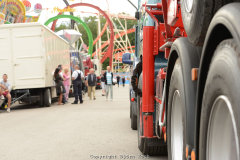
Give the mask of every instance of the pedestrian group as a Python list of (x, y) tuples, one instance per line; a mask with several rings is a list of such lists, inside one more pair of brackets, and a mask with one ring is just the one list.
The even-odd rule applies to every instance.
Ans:
[[(88, 74), (86, 78), (84, 76), (82, 71), (80, 70), (78, 65), (74, 66), (75, 70), (72, 74), (72, 78), (69, 72), (68, 68), (62, 68), (62, 65), (59, 65), (55, 70), (53, 73), (53, 79), (55, 83), (56, 89), (56, 91), (59, 97), (58, 101), (58, 105), (63, 105), (68, 102), (70, 89), (70, 80), (72, 80), (73, 87), (75, 100), (72, 104), (78, 104), (78, 101), (81, 105), (83, 103), (82, 94), (82, 90), (88, 90), (88, 95), (90, 100), (96, 100), (95, 92), (95, 88), (98, 80), (96, 74), (94, 73), (94, 69), (90, 69), (90, 73)], [(102, 71), (101, 78), (102, 96), (106, 96), (106, 100), (108, 100), (108, 96), (110, 93), (110, 100), (113, 101), (113, 74), (111, 70), (110, 66), (108, 66), (106, 71)], [(2, 103), (7, 97), (7, 103), (8, 103), (7, 107), (7, 112), (10, 112), (11, 100), (11, 84), (8, 80), (8, 78), (7, 74), (3, 74), (3, 80), (0, 81), (0, 98)], [(118, 75), (118, 83), (119, 85), (119, 80), (120, 78)], [(85, 84), (83, 83), (84, 77), (85, 79)], [(87, 86), (86, 87), (88, 88), (81, 88), (83, 87)], [(0, 102), (0, 106), (2, 105)]]

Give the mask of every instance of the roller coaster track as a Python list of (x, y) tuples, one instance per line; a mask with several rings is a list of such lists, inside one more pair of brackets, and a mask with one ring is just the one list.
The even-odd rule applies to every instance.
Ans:
[[(102, 63), (109, 57), (110, 58), (109, 65), (112, 66), (113, 48), (114, 36), (113, 25), (110, 18), (109, 17), (105, 12), (98, 7), (91, 4), (85, 3), (75, 3), (77, 4), (73, 4), (66, 7), (65, 8), (69, 7), (72, 8), (80, 6), (90, 7), (95, 9), (97, 10), (106, 18), (110, 28), (110, 39), (108, 44), (109, 44), (107, 52), (103, 57), (101, 60), (101, 64)], [(54, 31), (56, 26), (57, 20), (55, 20), (52, 25), (51, 30)], [(62, 13), (57, 14), (60, 15), (64, 13)]]
[[(126, 35), (127, 34), (135, 32), (135, 28), (132, 28), (130, 29), (125, 32), (125, 31), (120, 32), (120, 34), (116, 34), (114, 37), (114, 41), (115, 40), (121, 37), (122, 36)], [(108, 41), (107, 41), (99, 48), (98, 49), (98, 50), (93, 53), (92, 56), (95, 56), (96, 52), (98, 52), (108, 45), (109, 45), (110, 41), (109, 39)]]

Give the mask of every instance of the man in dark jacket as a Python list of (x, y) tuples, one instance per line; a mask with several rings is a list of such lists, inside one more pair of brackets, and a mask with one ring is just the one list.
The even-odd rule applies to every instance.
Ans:
[(123, 75), (122, 79), (123, 87), (125, 86), (125, 77)]
[(97, 79), (96, 75), (94, 73), (94, 69), (92, 69), (91, 68), (90, 73), (87, 77), (87, 80), (88, 92), (90, 100), (92, 99), (92, 92), (93, 94), (94, 101), (96, 99), (95, 94), (95, 90)]
[(113, 72), (112, 74), (111, 69), (109, 65), (107, 68), (107, 70), (104, 74), (104, 78), (106, 90), (106, 100), (108, 100), (108, 95), (110, 90), (111, 102), (113, 99), (113, 84), (112, 86), (113, 80)]

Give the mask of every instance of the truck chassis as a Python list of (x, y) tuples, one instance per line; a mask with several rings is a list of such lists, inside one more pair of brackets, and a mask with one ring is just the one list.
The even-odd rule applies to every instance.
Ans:
[[(148, 15), (150, 20), (154, 21), (153, 25), (147, 25), (139, 24), (143, 29), (135, 34), (142, 33), (143, 39), (142, 49), (136, 53), (136, 57), (142, 54), (142, 73), (138, 77), (137, 84), (134, 77), (131, 82), (138, 88), (134, 87), (137, 94), (137, 89), (142, 91), (137, 97), (137, 113), (138, 147), (143, 154), (154, 155), (164, 155), (167, 147), (168, 155), (168, 160), (177, 159), (197, 159), (201, 160), (210, 159), (240, 159), (239, 139), (240, 133), (239, 105), (237, 95), (240, 95), (240, 74), (238, 58), (240, 54), (240, 19), (234, 15), (240, 15), (240, 3), (231, 3), (234, 2), (240, 2), (239, 0), (232, 1), (210, 0), (203, 1), (199, 0), (162, 0), (161, 3), (149, 4), (140, 4), (136, 13), (136, 17), (140, 23), (143, 17)], [(156, 56), (162, 54), (168, 63), (166, 68), (162, 67), (157, 74), (153, 74), (156, 69)], [(160, 21), (162, 15), (164, 23)], [(221, 146), (225, 146), (224, 150)]]

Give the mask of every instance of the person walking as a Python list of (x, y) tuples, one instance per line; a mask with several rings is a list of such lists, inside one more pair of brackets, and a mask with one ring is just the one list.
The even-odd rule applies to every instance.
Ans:
[(64, 82), (63, 83), (66, 91), (65, 96), (66, 101), (68, 101), (69, 92), (70, 88), (70, 75), (68, 71), (68, 68), (64, 68), (63, 79), (64, 77)]
[(90, 69), (90, 73), (87, 77), (87, 82), (88, 90), (88, 94), (91, 101), (92, 97), (92, 92), (93, 94), (93, 99), (95, 100), (96, 99), (95, 94), (95, 90), (97, 79), (96, 75), (94, 73), (94, 69)]
[(71, 104), (78, 104), (78, 97), (80, 101), (80, 105), (81, 104), (83, 103), (82, 96), (82, 81), (84, 77), (83, 72), (79, 70), (79, 66), (77, 64), (75, 67), (75, 70), (72, 75), (73, 85), (74, 91), (75, 101)]
[[(63, 71), (62, 65), (58, 65), (58, 67), (60, 70), (60, 74), (59, 74), (63, 79), (64, 80), (63, 74), (62, 69)], [(63, 104), (67, 103), (65, 96), (65, 94), (63, 94), (62, 103), (65, 103)], [(66, 93), (65, 87), (64, 89), (64, 93)]]
[(116, 76), (117, 79), (117, 83), (119, 88), (120, 78), (118, 74), (117, 77)]
[(123, 87), (125, 86), (125, 77), (123, 75), (122, 79)]
[(11, 93), (10, 95), (11, 89), (11, 85), (9, 81), (7, 80), (8, 78), (7, 74), (4, 74), (3, 76), (3, 80), (0, 81), (0, 85), (1, 89), (0, 96), (5, 96), (3, 97), (8, 98), (8, 107), (7, 112), (11, 113), (10, 112), (11, 98)]
[(104, 74), (104, 78), (106, 90), (106, 100), (108, 100), (108, 95), (110, 91), (110, 97), (112, 102), (113, 98), (113, 84), (112, 86), (113, 82), (113, 72), (112, 74), (111, 69), (109, 65), (107, 68), (107, 70)]
[(59, 96), (58, 105), (62, 105), (65, 103), (62, 103), (62, 99), (64, 91), (63, 79), (61, 75), (60, 74), (60, 69), (58, 68), (57, 67), (54, 73), (54, 80), (56, 84), (56, 87), (57, 93)]
[(102, 96), (105, 96), (106, 91), (105, 86), (104, 75), (105, 71), (103, 70), (102, 69), (102, 74), (100, 75), (101, 77), (101, 82), (102, 92)]
[[(87, 78), (90, 73), (87, 73), (87, 77), (86, 75), (84, 79), (85, 83), (85, 87), (86, 85), (85, 89), (85, 93), (88, 93), (87, 80)], [(89, 95), (88, 96), (89, 98)]]

